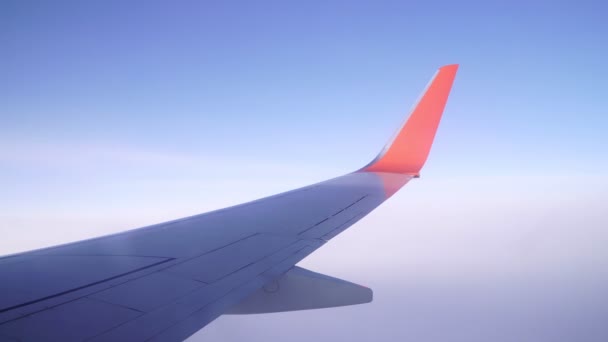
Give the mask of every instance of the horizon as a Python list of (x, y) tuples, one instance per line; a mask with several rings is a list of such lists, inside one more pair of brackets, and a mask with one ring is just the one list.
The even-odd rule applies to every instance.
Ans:
[(221, 317), (188, 340), (257, 341), (285, 338), (295, 341), (326, 340), (524, 341), (551, 340), (605, 341), (608, 336), (604, 323), (607, 311), (608, 221), (608, 114), (606, 110), (607, 45), (601, 43), (608, 32), (603, 14), (608, 6), (598, 1), (583, 2), (490, 4), (476, 1), (449, 3), (356, 2), (258, 3), (234, 2), (134, 3), (28, 2), (8, 1), (0, 4), (0, 38), (3, 42), (0, 85), (0, 256), (123, 231), (210, 211), (301, 187), (354, 171), (373, 159), (392, 135), (439, 66), (456, 62), (460, 67), (430, 154), (422, 173), (378, 209), (298, 264), (307, 269), (368, 286), (374, 290), (373, 303), (348, 307), (277, 314)]

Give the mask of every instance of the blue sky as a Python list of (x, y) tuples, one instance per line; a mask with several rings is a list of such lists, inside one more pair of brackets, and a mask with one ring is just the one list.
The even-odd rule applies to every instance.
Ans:
[[(0, 5), (0, 185), (0, 255), (169, 220), (279, 192), (355, 170), (373, 158), (398, 125), (438, 66), (454, 63), (461, 65), (433, 150), (421, 180), (412, 183), (372, 215), (304, 262), (306, 267), (367, 284), (376, 290), (376, 301), (372, 305), (341, 309), (344, 319), (335, 318), (338, 311), (220, 318), (197, 338), (230, 340), (246, 334), (254, 340), (285, 336), (304, 319), (318, 328), (301, 338), (367, 338), (359, 323), (367, 321), (373, 331), (390, 331), (389, 336), (419, 340), (470, 340), (475, 333), (493, 340), (492, 331), (522, 331), (519, 339), (547, 339), (550, 328), (496, 323), (525, 321), (522, 308), (487, 321), (499, 325), (485, 332), (475, 332), (472, 324), (441, 316), (417, 322), (404, 308), (414, 300), (399, 290), (421, 278), (417, 308), (424, 308), (437, 293), (447, 297), (443, 303), (464, 301), (466, 289), (485, 289), (492, 300), (476, 297), (485, 304), (468, 311), (470, 317), (494, 317), (486, 314), (504, 307), (499, 298), (524, 293), (524, 298), (537, 298), (540, 291), (526, 285), (530, 274), (548, 274), (535, 280), (540, 285), (551, 279), (567, 279), (539, 305), (539, 314), (576, 312), (593, 324), (608, 307), (597, 297), (606, 283), (608, 256), (605, 252), (608, 191), (607, 43), (606, 5), (600, 1), (503, 2), (306, 1), (249, 2), (221, 1), (139, 2), (3, 1)], [(547, 305), (557, 298), (571, 298), (580, 308)], [(455, 271), (464, 285), (442, 289), (438, 284), (453, 283)], [(446, 327), (444, 337), (427, 322)], [(577, 298), (588, 292), (593, 305)], [(607, 337), (605, 329), (588, 338)], [(409, 321), (419, 329), (405, 329)]]

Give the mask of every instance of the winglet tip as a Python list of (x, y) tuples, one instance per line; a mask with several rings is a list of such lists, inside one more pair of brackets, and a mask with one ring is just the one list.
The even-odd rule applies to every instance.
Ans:
[(360, 171), (385, 172), (418, 175), (427, 158), (440, 120), (458, 68), (459, 64), (449, 64), (441, 67), (410, 115), (408, 119), (395, 136), (377, 157)]
[(459, 64), (447, 64), (449, 65), (445, 65), (439, 68), (441, 70), (446, 69), (450, 69), (457, 70), (459, 68)]

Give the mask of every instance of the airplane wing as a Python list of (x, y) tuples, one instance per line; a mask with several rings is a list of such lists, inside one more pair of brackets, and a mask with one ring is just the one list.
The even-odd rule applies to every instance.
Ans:
[(372, 162), (358, 171), (310, 186), (228, 208), (121, 233), (0, 258), (0, 341), (181, 341), (223, 314), (246, 314), (311, 309), (371, 302), (372, 294), (370, 289), (295, 266), (298, 262), (373, 210), (419, 173), (426, 160), (458, 67), (449, 65), (439, 69), (400, 130)]

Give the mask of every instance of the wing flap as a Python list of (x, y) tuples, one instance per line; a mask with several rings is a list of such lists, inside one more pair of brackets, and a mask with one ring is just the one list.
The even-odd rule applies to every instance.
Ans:
[(20, 341), (83, 341), (120, 325), (141, 315), (139, 311), (85, 298), (81, 299), (14, 321), (1, 325), (0, 334)]
[[(87, 287), (143, 270), (168, 260), (165, 258), (106, 255), (64, 256), (57, 255), (52, 257), (46, 256), (36, 256), (25, 258), (14, 257), (14, 262), (9, 262), (10, 258), (0, 264), (0, 272), (3, 276), (0, 282), (0, 290), (5, 293), (20, 295), (0, 296), (0, 313), (7, 312), (13, 309), (20, 308), (72, 292)], [(74, 270), (78, 270), (78, 275), (74, 276)]]
[(230, 307), (245, 299), (271, 279), (278, 277), (322, 244), (318, 241), (301, 241), (243, 268), (221, 280), (192, 291), (168, 304), (149, 312), (91, 339), (91, 341), (145, 341), (149, 340), (170, 341), (181, 341), (201, 328), (223, 313)]

